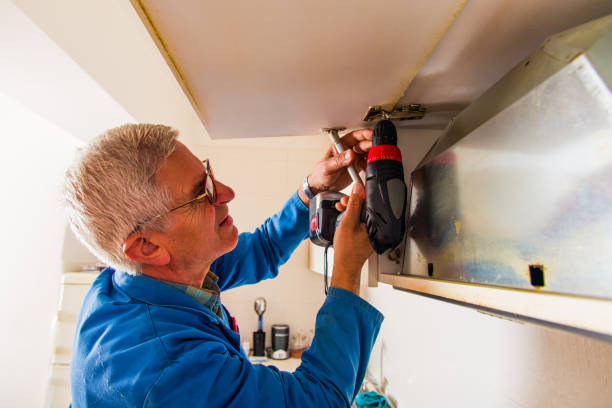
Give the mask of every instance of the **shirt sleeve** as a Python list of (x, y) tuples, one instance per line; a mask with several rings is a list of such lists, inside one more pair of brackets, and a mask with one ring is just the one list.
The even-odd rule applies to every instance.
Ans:
[(186, 354), (166, 367), (147, 395), (144, 406), (185, 407), (293, 407), (349, 407), (357, 394), (365, 373), (371, 350), (377, 336), (383, 317), (376, 309), (357, 296), (344, 290), (332, 287), (317, 316), (315, 334), (311, 347), (302, 354), (302, 363), (294, 373), (280, 371), (275, 367), (252, 364), (242, 355), (229, 353), (222, 343), (203, 340), (197, 342)]
[(300, 199), (296, 192), (290, 197), (281, 210), (268, 219), (252, 233), (240, 233), (236, 248), (216, 260), (211, 266), (211, 270), (219, 277), (218, 284), (221, 290), (225, 290), (242, 285), (255, 283), (259, 281), (277, 276), (278, 272), (278, 267), (286, 262), (297, 247), (308, 235), (308, 209)]

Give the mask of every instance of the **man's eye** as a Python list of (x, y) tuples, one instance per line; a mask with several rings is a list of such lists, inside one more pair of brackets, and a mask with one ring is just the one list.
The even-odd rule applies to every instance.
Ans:
[(205, 183), (203, 182), (199, 187), (198, 191), (194, 198), (196, 198), (204, 193), (205, 187)]
[[(203, 187), (194, 198), (195, 199), (194, 204), (196, 204), (202, 202), (202, 200), (206, 198), (206, 195), (202, 196), (204, 193), (204, 189)], [(200, 197), (201, 196), (203, 197)]]

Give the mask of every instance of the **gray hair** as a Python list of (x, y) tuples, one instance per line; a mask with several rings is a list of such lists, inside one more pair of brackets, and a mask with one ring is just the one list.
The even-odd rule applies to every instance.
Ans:
[[(171, 205), (171, 196), (169, 191), (155, 182), (155, 173), (176, 147), (178, 132), (168, 126), (147, 124), (127, 124), (107, 131), (89, 143), (65, 174), (64, 195), (68, 218), (72, 229), (76, 235), (96, 256), (109, 265), (132, 274), (140, 274), (141, 265), (127, 258), (123, 252), (123, 244), (128, 236), (144, 221), (166, 211)], [(163, 219), (147, 223), (146, 228), (150, 230), (161, 230), (165, 227)]]

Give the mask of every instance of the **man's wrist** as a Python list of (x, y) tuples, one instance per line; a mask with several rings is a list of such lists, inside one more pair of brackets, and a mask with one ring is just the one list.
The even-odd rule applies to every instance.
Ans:
[(303, 181), (302, 186), (302, 190), (309, 200), (313, 198), (316, 193), (313, 192), (310, 187), (308, 179), (309, 176), (306, 176)]
[(298, 197), (306, 207), (309, 207), (310, 203), (310, 200), (303, 190), (303, 186), (302, 188), (301, 184), (297, 191)]
[(344, 270), (334, 265), (334, 269), (332, 273), (330, 285), (332, 287), (337, 287), (346, 290), (355, 294), (359, 297), (359, 292), (361, 276), (361, 270), (354, 271), (352, 270)]
[(298, 189), (298, 195), (302, 201), (306, 206), (309, 206), (310, 200), (324, 190), (310, 184), (310, 179), (312, 175), (307, 175)]

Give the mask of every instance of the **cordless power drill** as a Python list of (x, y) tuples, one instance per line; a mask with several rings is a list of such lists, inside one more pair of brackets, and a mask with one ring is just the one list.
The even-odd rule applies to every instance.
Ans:
[[(365, 192), (365, 200), (361, 216), (362, 222), (365, 222), (370, 242), (375, 251), (379, 254), (385, 254), (399, 245), (403, 239), (405, 232), (405, 217), (407, 194), (400, 150), (397, 146), (397, 133), (394, 124), (389, 120), (385, 119), (378, 122), (373, 131), (373, 145), (368, 154), (366, 173)], [(327, 247), (332, 246), (335, 230), (344, 214), (335, 209), (335, 205), (345, 194), (327, 191), (316, 195), (311, 201), (309, 210), (310, 214), (310, 238), (313, 243), (320, 246)], [(331, 132), (332, 139), (339, 153), (344, 149), (336, 133)], [(348, 170), (355, 182), (361, 182), (354, 167)]]

